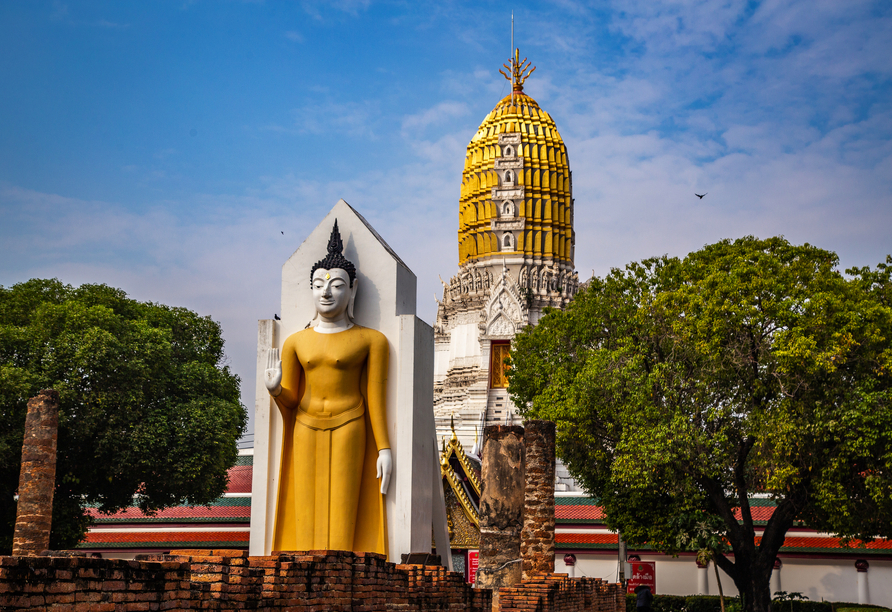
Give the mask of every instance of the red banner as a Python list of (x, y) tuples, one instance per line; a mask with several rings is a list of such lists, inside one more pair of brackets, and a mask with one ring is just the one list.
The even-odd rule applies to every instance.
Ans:
[(467, 551), (467, 582), (473, 584), (475, 581), (479, 563), (478, 551)]
[(648, 586), (652, 594), (656, 594), (655, 587), (655, 562), (647, 562), (635, 561), (630, 563), (631, 567), (631, 575), (627, 583), (627, 593), (634, 593), (637, 586)]

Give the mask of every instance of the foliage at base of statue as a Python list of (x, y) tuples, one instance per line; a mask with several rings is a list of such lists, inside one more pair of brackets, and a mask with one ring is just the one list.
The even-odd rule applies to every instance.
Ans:
[[(788, 528), (798, 524), (859, 541), (892, 536), (892, 373), (892, 257), (877, 267), (837, 272), (838, 256), (810, 245), (795, 246), (780, 238), (761, 240), (749, 237), (707, 246), (683, 259), (664, 257), (634, 263), (590, 281), (565, 311), (552, 311), (516, 337), (512, 345), (509, 393), (525, 416), (556, 421), (558, 454), (587, 492), (600, 500), (609, 527), (620, 531), (629, 545), (647, 545), (665, 552), (708, 552), (743, 594), (743, 609), (769, 612), (771, 570)], [(756, 523), (767, 518), (757, 544)]]
[(18, 485), (27, 401), (42, 389), (55, 388), (61, 395), (51, 549), (68, 549), (81, 541), (90, 522), (83, 509), (91, 505), (108, 514), (135, 504), (147, 513), (181, 503), (200, 505), (210, 503), (225, 491), (229, 469), (237, 459), (236, 442), (246, 427), (246, 412), (239, 399), (239, 378), (226, 366), (220, 327), (216, 322), (185, 309), (130, 300), (123, 291), (103, 285), (84, 285), (75, 289), (56, 280), (35, 280), (0, 289), (0, 500), (0, 554), (9, 554), (16, 511), (14, 496)]

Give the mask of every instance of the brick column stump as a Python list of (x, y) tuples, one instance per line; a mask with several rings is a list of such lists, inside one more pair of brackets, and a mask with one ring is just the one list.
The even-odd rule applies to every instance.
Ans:
[(18, 495), (17, 514), (13, 542), (12, 556), (36, 556), (49, 548), (56, 464), (59, 394), (54, 390), (41, 390), (37, 396), (29, 400), (26, 419)]
[(550, 574), (554, 572), (555, 530), (555, 498), (554, 489), (556, 464), (555, 451), (556, 427), (554, 422), (543, 420), (527, 420), (525, 424), (524, 440), (526, 449), (526, 471), (524, 524), (521, 536), (521, 550), (523, 561), (523, 580), (535, 574)]
[(476, 587), (493, 589), (493, 606), (498, 606), (498, 589), (520, 583), (522, 571), (520, 549), (520, 533), (523, 527), (525, 467), (524, 427), (503, 425), (486, 427), (482, 452), (482, 489), (480, 503), (480, 534), (479, 566), (476, 578)]

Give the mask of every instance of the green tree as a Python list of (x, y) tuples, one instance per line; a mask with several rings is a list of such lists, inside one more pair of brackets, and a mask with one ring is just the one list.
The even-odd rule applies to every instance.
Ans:
[[(647, 260), (593, 279), (564, 312), (554, 311), (516, 337), (511, 355), (510, 394), (528, 416), (557, 421), (559, 454), (583, 487), (603, 504), (610, 528), (620, 529), (626, 541), (673, 553), (691, 546), (712, 551), (716, 563), (734, 580), (748, 610), (769, 611), (769, 581), (776, 555), (790, 527), (800, 524), (858, 541), (892, 534), (892, 264), (837, 273), (838, 256), (810, 245), (794, 246), (782, 238), (760, 240), (749, 237), (707, 246), (681, 260), (666, 257)], [(768, 497), (776, 503), (773, 514), (759, 535), (749, 500), (755, 495)], [(713, 544), (704, 547), (696, 525), (711, 523), (733, 552), (733, 559)]]
[(239, 379), (225, 365), (220, 325), (186, 309), (130, 300), (123, 291), (103, 285), (66, 286), (57, 280), (35, 280), (0, 289), (0, 538), (0, 553), (10, 554), (16, 508), (14, 497), (18, 484), (27, 400), (43, 388), (55, 388), (60, 394), (60, 418), (51, 548), (70, 548), (82, 540), (90, 521), (83, 508), (94, 505), (102, 512), (113, 512), (134, 504), (149, 513), (179, 503), (207, 504), (225, 492), (229, 469), (237, 458), (236, 442), (246, 427), (246, 412), (239, 400)]

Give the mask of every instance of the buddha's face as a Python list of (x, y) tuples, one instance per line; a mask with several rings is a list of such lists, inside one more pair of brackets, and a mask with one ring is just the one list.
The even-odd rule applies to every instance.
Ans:
[(318, 313), (327, 319), (336, 319), (341, 317), (347, 310), (352, 294), (348, 272), (342, 269), (337, 268), (332, 270), (318, 269), (313, 273), (312, 286), (315, 307)]

